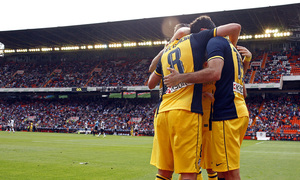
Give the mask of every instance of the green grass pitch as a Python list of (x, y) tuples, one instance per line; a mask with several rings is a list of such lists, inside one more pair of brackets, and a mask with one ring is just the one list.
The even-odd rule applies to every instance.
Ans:
[[(153, 137), (143, 137), (117, 136), (107, 135), (106, 138), (89, 135), (49, 133), (42, 133), (20, 132), (12, 133), (0, 131), (0, 179), (56, 179), (73, 179), (130, 180), (153, 180), (157, 171), (155, 167), (151, 166), (149, 163), (151, 153)], [(300, 179), (300, 142), (274, 141), (266, 141), (244, 140), (241, 150), (241, 179), (262, 180), (289, 180)], [(204, 180), (206, 180), (207, 176), (204, 169), (203, 172)], [(173, 179), (177, 179), (178, 175), (175, 174)]]

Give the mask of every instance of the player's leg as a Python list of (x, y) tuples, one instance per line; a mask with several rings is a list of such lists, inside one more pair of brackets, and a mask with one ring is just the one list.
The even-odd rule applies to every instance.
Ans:
[(223, 172), (219, 175), (223, 174), (226, 180), (229, 179), (235, 179), (239, 180), (240, 178), (239, 172), (240, 164), (240, 150), (241, 144), (247, 128), (248, 122), (248, 117), (239, 118), (230, 120), (220, 121), (213, 122), (213, 134), (212, 138), (213, 142), (213, 153), (215, 153), (213, 157), (213, 169), (219, 172)]
[(181, 173), (181, 179), (184, 180), (197, 180), (197, 173)]
[(217, 172), (213, 171), (212, 168), (213, 161), (212, 160), (212, 155), (213, 157), (212, 150), (212, 134), (211, 109), (212, 103), (209, 99), (205, 98), (204, 98), (202, 102), (203, 106), (203, 110), (202, 137), (202, 144), (201, 163), (201, 168), (206, 170), (208, 176), (208, 180), (218, 180), (218, 176)]
[(230, 171), (224, 172), (224, 176), (226, 180), (241, 180), (240, 176), (240, 172), (239, 169), (234, 169), (236, 170), (232, 170)]
[(154, 134), (152, 153), (151, 157), (150, 164), (156, 166), (158, 169), (158, 174), (156, 175), (156, 179), (159, 180), (167, 180), (172, 178), (173, 171), (174, 167), (173, 155), (170, 142), (169, 140), (170, 138), (167, 123), (166, 114), (168, 114), (168, 112), (162, 112), (155, 117), (154, 122), (155, 136)]
[(101, 128), (99, 133), (98, 136), (102, 135), (100, 134), (104, 135), (104, 129)]
[(164, 170), (158, 169), (158, 174), (156, 176), (156, 180), (171, 180), (172, 179), (173, 171)]
[(151, 156), (150, 163), (151, 164), (155, 166), (156, 166), (157, 162), (157, 157), (159, 156), (159, 152), (157, 148), (158, 146), (157, 132), (156, 134), (157, 130), (158, 132), (157, 127), (157, 112), (155, 112), (153, 123), (154, 127), (154, 135), (153, 139), (152, 152)]
[(218, 177), (218, 180), (225, 180), (225, 176), (223, 172), (219, 172), (217, 173)]
[(223, 128), (224, 124), (223, 121), (213, 121), (212, 124), (212, 154), (214, 154), (213, 158), (212, 156), (213, 164), (213, 168), (216, 172), (217, 170), (218, 178), (220, 180), (225, 180), (224, 171), (227, 171), (226, 166), (224, 168), (220, 169), (221, 164), (222, 165), (225, 165), (226, 160), (224, 140), (223, 133)]
[(217, 172), (216, 172), (211, 169), (206, 169), (208, 176), (208, 180), (218, 180), (218, 176)]
[(200, 170), (198, 174), (197, 175), (197, 180), (203, 180), (202, 169), (200, 167)]
[[(198, 174), (197, 175), (196, 179), (199, 180), (203, 180), (202, 171), (201, 167), (200, 170)], [(182, 174), (179, 174), (178, 179), (178, 180), (182, 180), (183, 179), (181, 175)]]
[(208, 176), (208, 180), (218, 180), (218, 176), (217, 172), (213, 171), (212, 168), (212, 162), (213, 164), (212, 158), (213, 154), (212, 153), (212, 144), (211, 139), (212, 134), (210, 129), (209, 131), (207, 127), (203, 127), (204, 129), (207, 128), (207, 130), (203, 130), (202, 133), (203, 133), (202, 138), (203, 141), (202, 146), (202, 151), (201, 166), (204, 170), (205, 168)]
[(173, 152), (174, 162), (174, 169), (175, 173), (181, 174), (181, 179), (196, 179), (198, 174), (200, 170), (200, 166), (199, 162), (201, 149), (202, 137), (202, 115), (183, 110), (173, 110), (169, 112), (168, 119), (169, 119), (168, 123), (172, 148)]
[[(230, 148), (234, 148), (236, 153), (236, 157), (238, 160), (239, 161), (234, 163), (238, 164), (238, 168), (224, 172), (225, 179), (234, 180), (238, 180), (242, 179), (240, 177), (239, 163), (240, 157), (240, 148), (248, 125), (249, 119), (248, 117), (242, 117), (231, 121), (227, 121), (230, 122), (230, 123), (225, 130), (230, 132), (229, 129), (233, 129), (235, 128), (239, 130), (231, 132), (232, 136), (234, 136), (237, 141), (238, 142), (232, 143), (231, 142), (231, 146), (228, 146), (230, 151)], [(234, 144), (238, 144), (238, 146), (234, 146)], [(230, 157), (228, 158), (232, 159), (235, 157)]]

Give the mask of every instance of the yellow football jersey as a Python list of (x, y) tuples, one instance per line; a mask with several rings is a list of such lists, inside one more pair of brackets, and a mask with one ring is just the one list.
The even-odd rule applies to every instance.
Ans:
[[(209, 40), (210, 39), (215, 36), (216, 28), (211, 30), (205, 30), (198, 33), (193, 34), (185, 36), (179, 40), (173, 42), (167, 46), (156, 68), (155, 73), (163, 78), (171, 73), (167, 69), (168, 67), (176, 69), (180, 73), (187, 73), (196, 71), (201, 70), (205, 61), (205, 54), (206, 46)], [(202, 84), (195, 84), (181, 83), (173, 87), (166, 87), (163, 83), (163, 90), (161, 100), (159, 107), (159, 112), (170, 111), (170, 110), (179, 109), (187, 110), (193, 112), (202, 114)]]

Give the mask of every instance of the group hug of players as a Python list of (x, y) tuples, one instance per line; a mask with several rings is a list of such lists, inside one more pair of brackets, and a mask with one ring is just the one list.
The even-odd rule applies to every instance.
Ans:
[(159, 83), (162, 91), (154, 119), (154, 136), (152, 154), (150, 163), (159, 169), (155, 179), (171, 179), (174, 172), (180, 174), (179, 179), (202, 179), (201, 168), (207, 170), (209, 179), (240, 179), (240, 148), (248, 125), (249, 115), (245, 101), (246, 91), (243, 80), (245, 70), (249, 67), (252, 56), (251, 52), (243, 46), (237, 46), (238, 37), (242, 27), (236, 23), (232, 23), (216, 27), (209, 16), (200, 16), (191, 23), (175, 30), (174, 35), (167, 46), (153, 59), (149, 69), (152, 73), (148, 81), (148, 86), (151, 90)]

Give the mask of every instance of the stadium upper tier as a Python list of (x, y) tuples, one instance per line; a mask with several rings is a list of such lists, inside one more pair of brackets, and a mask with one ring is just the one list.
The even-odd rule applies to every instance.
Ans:
[(245, 82), (248, 83), (279, 83), (282, 76), (296, 76), (300, 75), (300, 60), (299, 51), (284, 51), (282, 52), (265, 52), (253, 58), (251, 69), (246, 73)]
[(88, 87), (111, 86), (131, 86), (144, 85), (149, 75), (147, 72), (150, 64), (150, 60), (126, 61), (117, 60), (113, 61), (100, 60), (100, 61), (95, 60), (89, 61), (82, 60), (78, 61), (74, 60), (70, 61), (63, 61), (63, 60), (58, 63), (46, 62), (32, 63), (34, 62), (14, 62), (16, 61), (3, 62), (1, 66), (1, 75), (0, 84), (1, 88), (25, 88), (48, 87)]
[[(113, 86), (144, 86), (149, 76), (148, 69), (152, 59), (130, 60), (119, 60), (121, 59), (110, 60), (67, 60), (63, 59), (58, 62), (43, 60), (45, 61), (33, 61), (19, 60), (1, 61), (0, 74), (1, 72), (0, 83), (0, 88), (29, 88), (58, 87), (90, 87)], [(300, 75), (300, 60), (299, 51), (285, 51), (283, 52), (262, 52), (253, 57), (251, 67), (247, 72), (245, 76), (245, 81), (247, 84), (260, 83), (278, 83), (283, 76), (293, 76)]]

